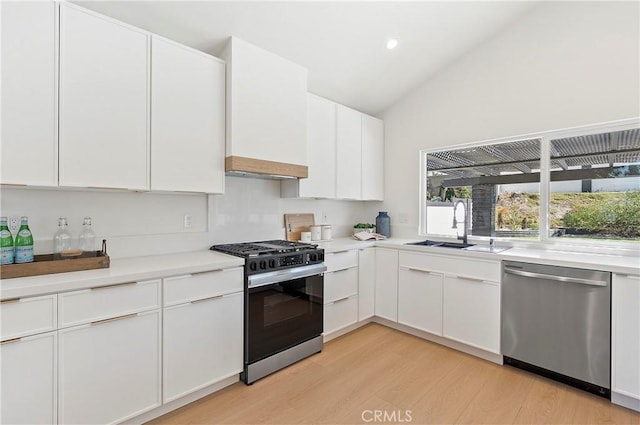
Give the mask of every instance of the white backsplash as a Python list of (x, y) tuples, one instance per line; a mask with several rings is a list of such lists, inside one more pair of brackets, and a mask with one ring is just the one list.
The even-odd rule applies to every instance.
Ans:
[[(9, 217), (25, 215), (29, 217), (30, 227), (34, 235), (36, 254), (52, 252), (52, 239), (57, 227), (57, 217), (64, 216), (68, 217), (70, 231), (76, 237), (80, 230), (83, 216), (91, 216), (97, 240), (107, 239), (108, 253), (112, 258), (116, 258), (206, 249), (214, 243), (220, 243), (285, 238), (284, 213), (314, 213), (316, 223), (322, 223), (325, 215), (327, 224), (332, 224), (334, 237), (350, 235), (352, 225), (360, 221), (374, 222), (381, 203), (375, 202), (292, 199), (280, 198), (280, 185), (279, 181), (232, 177), (227, 177), (225, 195), (160, 194), (113, 191), (94, 191), (16, 188), (3, 188), (1, 193), (0, 214)], [(192, 228), (183, 228), (184, 214), (191, 214)]]

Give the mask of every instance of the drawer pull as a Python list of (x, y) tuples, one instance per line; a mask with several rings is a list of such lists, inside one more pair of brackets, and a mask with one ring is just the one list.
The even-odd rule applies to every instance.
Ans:
[(135, 285), (138, 283), (136, 282), (124, 282), (126, 283), (115, 284), (113, 285), (103, 286), (91, 288), (92, 291), (97, 290), (101, 290), (108, 289), (116, 287), (119, 287), (131, 285)]
[(478, 282), (487, 282), (486, 279), (479, 278), (467, 276), (459, 275), (453, 275), (453, 277), (466, 280)]
[(6, 304), (15, 303), (20, 301), (20, 298), (14, 298), (10, 299), (7, 299), (0, 301), (0, 304)]
[(333, 272), (326, 272), (329, 273), (334, 273), (334, 274), (336, 273), (348, 271), (354, 268), (355, 266), (347, 268), (331, 271)]
[(17, 342), (21, 340), (21, 338), (13, 338), (15, 339), (11, 339), (0, 342), (0, 345), (3, 345)]
[(403, 270), (419, 272), (434, 275), (441, 275), (441, 273), (431, 272), (431, 271), (418, 268), (402, 266), (400, 266), (400, 269)]
[(225, 295), (216, 295), (218, 296), (214, 296), (197, 300), (191, 301), (191, 304), (196, 304), (220, 298), (221, 298)]
[(630, 274), (615, 273), (617, 276), (624, 277), (632, 279), (640, 279), (640, 275)]
[(347, 300), (351, 298), (351, 297), (347, 296), (349, 297), (345, 297), (334, 301), (333, 304), (336, 304)]
[(101, 320), (92, 322), (90, 323), (92, 326), (120, 320), (135, 317), (137, 316), (137, 313), (132, 313), (134, 314), (129, 314), (111, 318)]

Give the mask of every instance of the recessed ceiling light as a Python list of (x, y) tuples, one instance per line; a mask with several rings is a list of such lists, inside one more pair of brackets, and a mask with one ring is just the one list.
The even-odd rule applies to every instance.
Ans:
[(392, 38), (388, 40), (386, 44), (386, 48), (390, 50), (396, 48), (398, 44), (398, 40), (394, 38)]

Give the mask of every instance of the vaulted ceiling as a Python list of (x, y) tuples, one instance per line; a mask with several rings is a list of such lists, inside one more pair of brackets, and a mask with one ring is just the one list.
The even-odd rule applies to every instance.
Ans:
[[(85, 1), (75, 3), (214, 55), (219, 54), (230, 35), (236, 36), (306, 67), (309, 71), (308, 86), (309, 91), (370, 114), (381, 112), (452, 62), (499, 32), (535, 7), (536, 2), (502, 1), (449, 1), (408, 2), (362, 1), (349, 2), (335, 1), (257, 1)], [(396, 49), (387, 50), (385, 46), (388, 38), (395, 38), (400, 42)]]

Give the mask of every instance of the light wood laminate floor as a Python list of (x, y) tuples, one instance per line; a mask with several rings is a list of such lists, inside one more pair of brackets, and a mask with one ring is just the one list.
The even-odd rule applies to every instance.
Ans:
[[(369, 324), (351, 333), (327, 343), (322, 353), (315, 355), (248, 386), (238, 383), (157, 419), (151, 424), (364, 424), (368, 423), (461, 424), (640, 424), (640, 414), (612, 404), (608, 401), (587, 393), (511, 367), (497, 365), (377, 324)], [(375, 411), (379, 411), (379, 421), (375, 421)]]

